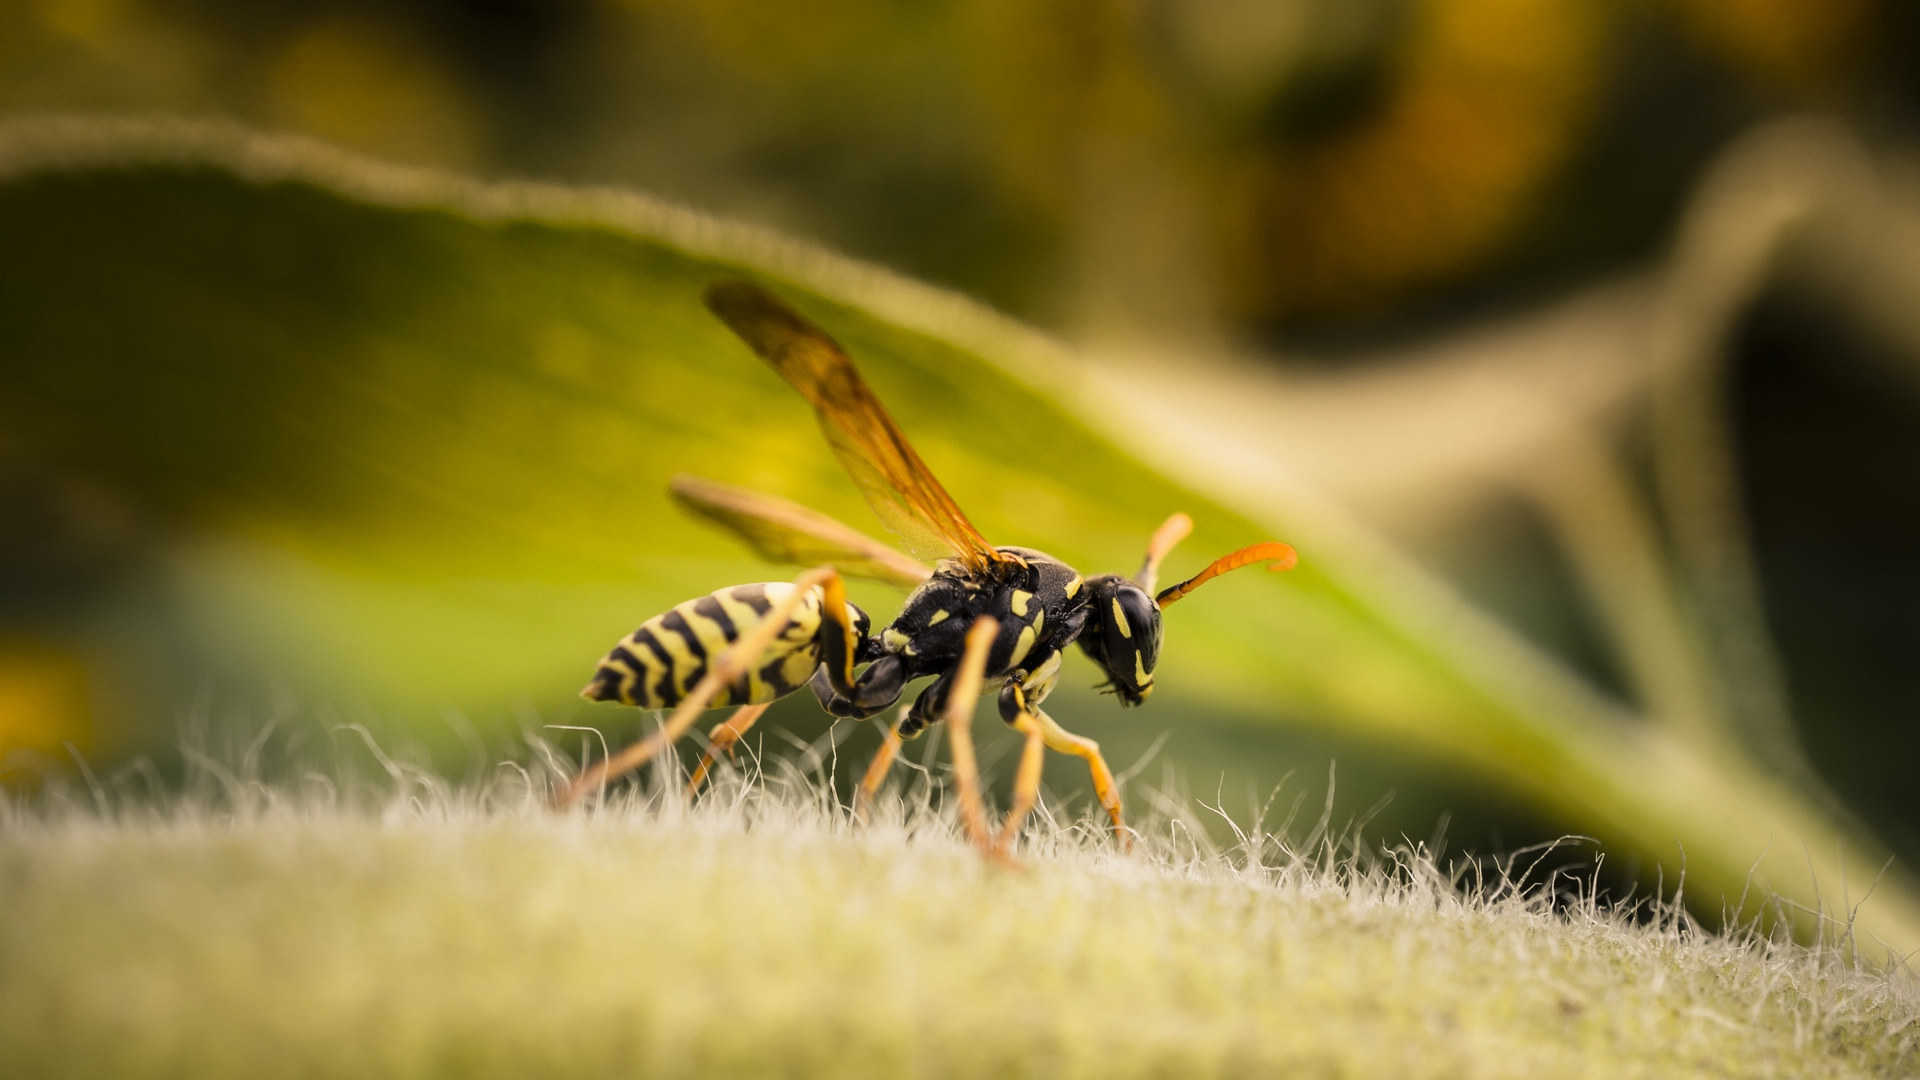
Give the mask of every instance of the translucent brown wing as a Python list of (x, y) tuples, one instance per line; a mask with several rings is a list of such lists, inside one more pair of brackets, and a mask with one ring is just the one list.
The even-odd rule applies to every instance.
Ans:
[(827, 439), (884, 523), (901, 538), (910, 552), (923, 558), (954, 557), (976, 573), (1009, 559), (994, 550), (968, 520), (913, 449), (860, 376), (849, 357), (826, 334), (757, 286), (738, 281), (715, 284), (706, 293), (706, 304), (761, 357), (813, 404)]
[(807, 566), (830, 564), (845, 575), (873, 579), (912, 588), (925, 581), (933, 573), (928, 566), (827, 516), (789, 501), (681, 474), (670, 481), (670, 493), (685, 510), (720, 525), (743, 539), (759, 554), (773, 562)]

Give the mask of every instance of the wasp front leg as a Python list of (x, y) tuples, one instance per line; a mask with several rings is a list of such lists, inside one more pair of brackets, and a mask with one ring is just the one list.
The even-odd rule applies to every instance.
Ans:
[(1038, 706), (1051, 690), (1060, 665), (1057, 653), (1026, 679), (1009, 679), (1003, 686), (998, 702), (1003, 720), (1026, 736), (1020, 766), (1016, 774), (1012, 806), (997, 843), (1003, 848), (1009, 845), (1037, 799), (1042, 769), (1042, 746), (1086, 760), (1095, 794), (1111, 819), (1114, 831), (1123, 851), (1131, 848), (1131, 834), (1125, 827), (1115, 779), (1095, 741), (1065, 730)]
[(882, 744), (864, 774), (857, 793), (854, 811), (855, 820), (865, 824), (870, 806), (882, 785), (903, 743), (901, 732), (907, 716), (903, 713), (885, 733)]
[(759, 720), (769, 707), (770, 702), (740, 707), (729, 719), (714, 727), (709, 734), (710, 744), (699, 765), (688, 780), (687, 794), (696, 794), (717, 759), (722, 756), (731, 757), (733, 748)]

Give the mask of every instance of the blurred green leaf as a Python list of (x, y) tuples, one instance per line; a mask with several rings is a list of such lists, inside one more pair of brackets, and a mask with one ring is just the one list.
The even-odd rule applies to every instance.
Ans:
[[(664, 485), (681, 470), (776, 493), (862, 525), (871, 519), (816, 432), (811, 412), (703, 309), (699, 291), (715, 278), (744, 273), (770, 283), (840, 340), (977, 525), (994, 541), (1042, 547), (1091, 572), (1133, 569), (1150, 530), (1172, 509), (1188, 510), (1199, 527), (1166, 568), (1170, 578), (1229, 548), (1276, 535), (1301, 549), (1301, 568), (1282, 576), (1239, 574), (1170, 612), (1159, 691), (1148, 709), (1122, 714), (1082, 688), (1095, 677), (1074, 658), (1056, 714), (1126, 760), (1165, 728), (1177, 731), (1168, 759), (1201, 784), (1223, 772), (1234, 788), (1268, 789), (1303, 731), (1357, 754), (1439, 763), (1468, 804), (1511, 800), (1632, 856), (1679, 867), (1705, 911), (1740, 893), (1748, 875), (1810, 907), (1866, 890), (1878, 860), (1790, 793), (1732, 756), (1609, 707), (1546, 662), (1298, 506), (1221, 506), (1155, 471), (1085, 423), (1058, 372), (1035, 371), (1058, 354), (935, 292), (627, 197), (483, 186), (345, 161), (306, 144), (191, 131), (115, 137), (26, 126), (0, 138), (0, 351), (10, 367), (0, 397), (0, 498), (25, 537), (9, 555), (8, 638), (61, 647), (90, 665), (89, 701), (41, 726), (55, 735), (94, 723), (104, 748), (170, 739), (182, 720), (236, 708), (257, 726), (272, 699), (451, 746), (470, 728), (497, 736), (543, 720), (637, 730), (642, 714), (578, 704), (572, 694), (609, 643), (666, 605), (724, 584), (781, 576), (672, 508)], [(1899, 950), (1920, 943), (1920, 912), (1905, 878), (1883, 882), (1857, 929)], [(855, 600), (889, 613), (895, 594), (863, 586)]]

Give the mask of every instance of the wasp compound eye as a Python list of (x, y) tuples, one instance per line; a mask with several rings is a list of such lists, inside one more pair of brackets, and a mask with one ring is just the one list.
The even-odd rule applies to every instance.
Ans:
[(1106, 639), (1108, 670), (1124, 698), (1135, 704), (1151, 692), (1161, 639), (1161, 618), (1159, 608), (1145, 591), (1128, 582), (1121, 582), (1110, 600), (1103, 635)]
[(1079, 641), (1086, 654), (1103, 668), (1113, 689), (1126, 705), (1138, 704), (1152, 691), (1154, 670), (1157, 663), (1161, 631), (1160, 612), (1151, 595), (1132, 582), (1114, 575), (1089, 579), (1091, 611), (1088, 628)]

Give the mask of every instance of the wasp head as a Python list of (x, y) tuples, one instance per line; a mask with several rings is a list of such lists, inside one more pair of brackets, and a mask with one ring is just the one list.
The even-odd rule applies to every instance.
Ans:
[(1219, 575), (1248, 565), (1265, 564), (1276, 570), (1290, 569), (1297, 560), (1291, 547), (1274, 541), (1252, 545), (1216, 559), (1198, 574), (1174, 586), (1154, 592), (1161, 563), (1170, 550), (1191, 531), (1192, 523), (1186, 514), (1175, 513), (1153, 534), (1141, 570), (1131, 579), (1112, 574), (1086, 580), (1091, 608), (1088, 622), (1078, 640), (1083, 650), (1106, 670), (1112, 687), (1126, 705), (1138, 705), (1151, 693), (1162, 633), (1161, 610)]
[(1112, 688), (1125, 705), (1138, 705), (1152, 692), (1154, 671), (1161, 643), (1161, 613), (1152, 593), (1120, 575), (1105, 575), (1086, 580), (1091, 608), (1088, 625), (1077, 640), (1083, 651), (1106, 671)]

